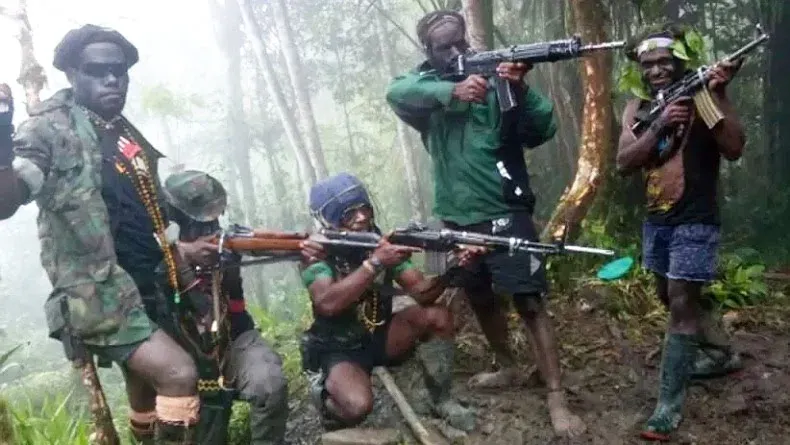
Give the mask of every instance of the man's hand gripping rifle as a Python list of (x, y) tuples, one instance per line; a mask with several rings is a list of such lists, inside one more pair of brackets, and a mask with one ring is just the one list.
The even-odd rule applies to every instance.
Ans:
[(453, 63), (448, 71), (442, 74), (444, 78), (476, 74), (485, 77), (494, 77), (494, 81), (501, 112), (508, 112), (517, 106), (517, 99), (508, 81), (497, 76), (496, 69), (501, 62), (519, 62), (531, 65), (547, 62), (553, 62), (578, 58), (599, 51), (618, 49), (624, 47), (625, 41), (618, 41), (596, 44), (582, 45), (580, 36), (574, 36), (569, 39), (529, 44), (514, 45), (507, 48), (468, 54), (459, 55)]
[[(735, 62), (743, 58), (769, 39), (769, 35), (764, 33), (760, 25), (756, 25), (757, 37), (739, 49), (718, 62), (712, 66), (702, 66), (666, 88), (658, 91), (655, 98), (651, 103), (646, 113), (637, 113), (636, 121), (630, 129), (637, 135), (644, 131), (663, 111), (670, 104), (682, 97), (693, 97), (706, 87), (710, 80), (711, 68), (725, 62)], [(706, 106), (699, 109), (704, 120), (709, 126), (719, 120), (715, 117), (718, 111)]]

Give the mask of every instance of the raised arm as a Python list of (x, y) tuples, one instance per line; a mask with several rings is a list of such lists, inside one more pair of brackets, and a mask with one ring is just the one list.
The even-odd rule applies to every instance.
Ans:
[(722, 113), (725, 117), (713, 127), (712, 132), (717, 144), (719, 152), (728, 160), (733, 161), (741, 158), (746, 139), (743, 126), (733, 105), (730, 101), (726, 92), (726, 87), (741, 67), (743, 60), (735, 62), (722, 62), (714, 66), (711, 70), (711, 77), (708, 86), (714, 100)]
[(461, 82), (456, 83), (440, 79), (436, 74), (412, 72), (395, 77), (387, 88), (386, 98), (389, 105), (400, 119), (420, 132), (427, 131), (428, 119), (434, 111), (443, 109), (451, 111), (464, 111), (468, 106), (468, 102), (482, 102), (485, 98), (488, 84), (484, 78), (474, 75)]
[(48, 125), (43, 119), (34, 117), (23, 123), (12, 137), (10, 127), (0, 128), (0, 219), (7, 219), (14, 215), (19, 207), (32, 201), (40, 191), (48, 174), (51, 161), (51, 148), (42, 135), (49, 131)]

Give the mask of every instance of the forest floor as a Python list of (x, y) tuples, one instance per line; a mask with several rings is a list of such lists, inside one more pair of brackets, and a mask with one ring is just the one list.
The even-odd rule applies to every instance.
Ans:
[[(570, 407), (588, 424), (588, 433), (574, 441), (553, 436), (544, 401), (545, 391), (535, 378), (525, 379), (522, 385), (504, 390), (470, 391), (465, 384), (471, 374), (489, 369), (490, 362), (484, 339), (476, 326), (461, 333), (458, 340), (461, 353), (457, 359), (455, 392), (461, 401), (478, 409), (478, 429), (454, 442), (468, 444), (639, 444), (638, 432), (655, 405), (661, 342), (666, 316), (660, 306), (640, 317), (618, 316), (605, 309), (607, 302), (598, 293), (588, 292), (581, 298), (558, 297), (550, 305), (559, 341)], [(726, 314), (725, 318), (734, 346), (743, 355), (745, 367), (738, 373), (727, 377), (695, 382), (690, 389), (684, 413), (685, 417), (672, 443), (730, 445), (768, 445), (789, 443), (790, 430), (790, 307), (783, 298), (752, 308)], [(289, 425), (291, 443), (318, 444), (321, 432), (316, 411), (305, 401), (294, 406)], [(402, 431), (407, 443), (416, 443), (393, 402), (375, 378), (376, 409), (363, 426), (393, 427)], [(400, 368), (390, 368), (406, 394), (420, 393), (409, 388), (416, 381), (408, 363)], [(511, 324), (515, 327), (512, 336), (516, 349), (528, 351), (524, 333), (514, 316)], [(423, 394), (408, 398), (419, 413)], [(530, 361), (524, 353), (524, 375), (530, 375)], [(424, 416), (425, 422), (438, 428), (441, 423)]]

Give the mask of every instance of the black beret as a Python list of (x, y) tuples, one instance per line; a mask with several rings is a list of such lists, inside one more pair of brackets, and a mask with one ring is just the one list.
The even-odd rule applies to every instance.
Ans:
[(75, 67), (78, 57), (83, 49), (89, 44), (102, 42), (113, 43), (120, 46), (126, 57), (127, 67), (131, 67), (138, 62), (139, 58), (138, 52), (135, 46), (130, 43), (124, 36), (114, 29), (102, 27), (90, 24), (86, 24), (80, 28), (71, 30), (67, 33), (55, 49), (53, 65), (59, 70), (64, 72), (69, 68)]

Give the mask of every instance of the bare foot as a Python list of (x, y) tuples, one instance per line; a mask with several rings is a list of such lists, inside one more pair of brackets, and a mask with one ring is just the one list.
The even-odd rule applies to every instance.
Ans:
[(552, 425), (556, 434), (561, 436), (570, 437), (576, 437), (582, 435), (586, 430), (586, 425), (582, 420), (568, 409), (563, 390), (551, 391), (548, 393), (547, 402), (550, 414)]
[(487, 389), (504, 388), (513, 385), (517, 381), (518, 375), (518, 368), (513, 367), (511, 368), (504, 368), (495, 372), (485, 372), (479, 373), (470, 378), (467, 383), (468, 386), (473, 389)]

